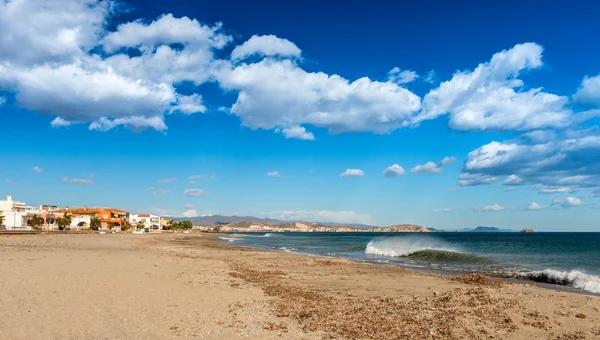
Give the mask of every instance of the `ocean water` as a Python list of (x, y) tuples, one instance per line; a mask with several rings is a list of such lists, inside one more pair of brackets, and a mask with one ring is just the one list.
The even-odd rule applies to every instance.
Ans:
[(429, 270), (448, 271), (463, 273), (477, 272), (500, 277), (511, 277), (567, 286), (593, 293), (600, 294), (600, 233), (541, 233), (340, 233), (238, 233), (220, 237), (221, 241), (243, 246), (330, 257), (340, 257), (379, 264), (393, 264)]

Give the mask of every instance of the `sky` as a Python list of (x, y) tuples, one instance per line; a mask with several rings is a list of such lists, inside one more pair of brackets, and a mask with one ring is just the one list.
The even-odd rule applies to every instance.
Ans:
[(31, 204), (54, 204), (62, 206), (111, 206), (134, 212), (188, 217), (205, 214), (248, 215), (292, 220), (387, 225), (409, 223), (442, 229), (472, 228), (481, 225), (515, 229), (532, 228), (538, 231), (600, 231), (600, 45), (596, 44), (600, 26), (595, 19), (600, 4), (592, 1), (506, 1), (495, 3), (475, 1), (367, 1), (254, 1), (206, 2), (202, 1), (0, 0), (0, 193)]

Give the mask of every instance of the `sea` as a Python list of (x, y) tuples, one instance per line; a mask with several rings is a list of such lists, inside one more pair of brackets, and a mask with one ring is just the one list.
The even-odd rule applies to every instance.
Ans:
[(221, 236), (220, 241), (242, 246), (325, 257), (337, 257), (383, 265), (396, 265), (410, 267), (416, 270), (430, 271), (446, 274), (478, 273), (505, 278), (526, 280), (569, 287), (595, 294), (600, 294), (600, 233), (513, 233), (509, 232), (491, 233), (450, 232), (446, 233), (391, 233), (351, 232), (345, 233), (297, 232), (285, 233), (238, 233)]

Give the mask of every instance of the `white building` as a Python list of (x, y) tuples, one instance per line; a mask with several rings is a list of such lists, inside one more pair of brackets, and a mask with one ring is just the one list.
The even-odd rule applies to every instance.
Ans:
[(15, 201), (13, 200), (12, 196), (7, 196), (7, 200), (0, 200), (0, 215), (4, 216), (4, 220), (0, 227), (0, 229), (13, 230), (32, 230), (32, 227), (28, 223), (35, 214), (43, 219), (43, 223), (40, 227), (47, 230), (52, 230), (57, 228), (55, 214), (50, 211), (58, 208), (57, 206), (49, 205), (41, 205), (38, 207), (27, 206), (25, 202)]
[(4, 216), (4, 220), (1, 227), (6, 228), (6, 230), (31, 230), (31, 227), (27, 226), (27, 207), (25, 202), (14, 201), (12, 196), (8, 195), (6, 200), (0, 201), (0, 215)]
[(161, 223), (161, 217), (156, 215), (148, 214), (129, 214), (129, 223), (136, 229), (138, 222), (142, 221), (144, 225), (144, 229), (153, 230), (162, 230)]

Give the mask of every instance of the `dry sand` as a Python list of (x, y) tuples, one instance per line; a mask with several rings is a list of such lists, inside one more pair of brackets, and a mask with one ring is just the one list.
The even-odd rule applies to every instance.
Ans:
[(399, 267), (380, 267), (337, 259), (328, 259), (235, 247), (213, 241), (214, 235), (198, 234), (156, 235), (48, 235), (0, 236), (0, 339), (157, 339), (180, 338), (231, 339), (241, 338), (262, 339), (320, 339), (324, 338), (363, 339), (600, 339), (600, 297), (500, 282), (476, 275), (458, 278), (446, 278), (434, 275), (416, 273)]

